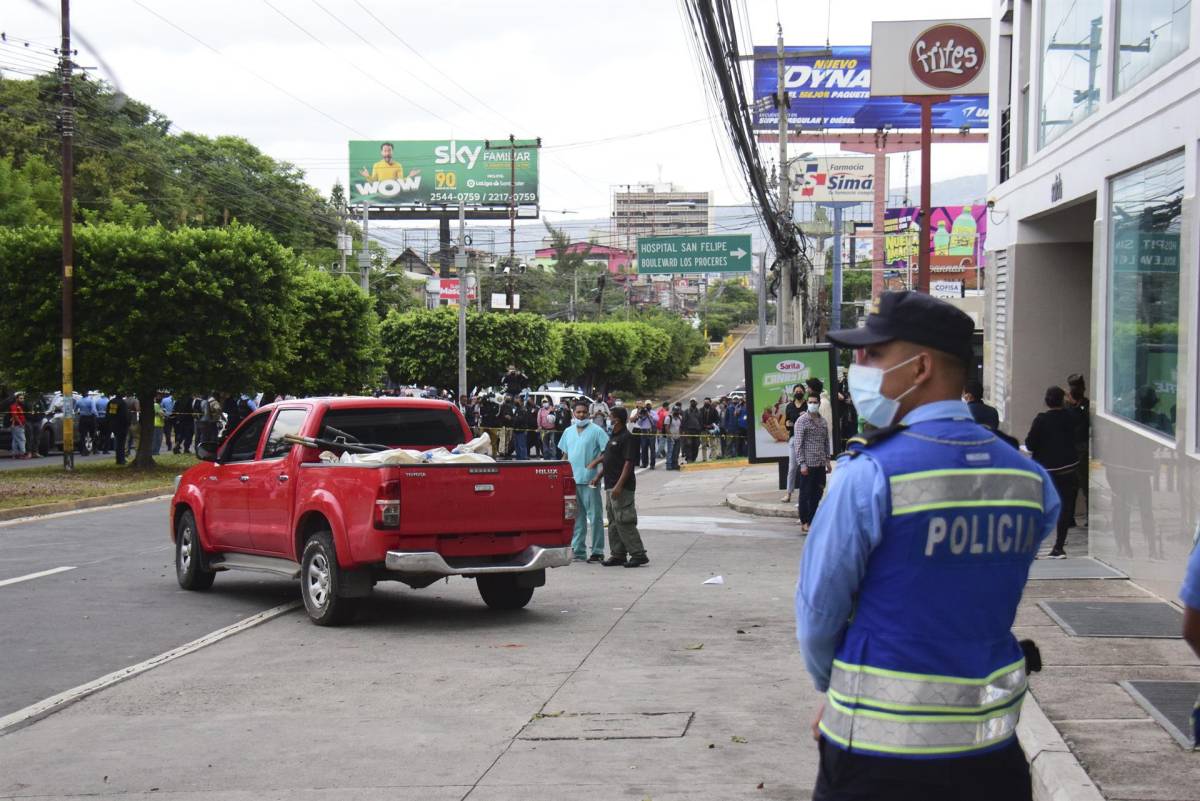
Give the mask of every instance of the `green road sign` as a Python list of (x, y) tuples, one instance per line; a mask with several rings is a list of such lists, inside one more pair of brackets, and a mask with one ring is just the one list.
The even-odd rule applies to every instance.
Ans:
[(706, 236), (661, 236), (637, 237), (638, 262), (637, 273), (644, 274), (712, 273), (725, 272), (751, 272), (752, 263), (750, 234), (733, 234)]

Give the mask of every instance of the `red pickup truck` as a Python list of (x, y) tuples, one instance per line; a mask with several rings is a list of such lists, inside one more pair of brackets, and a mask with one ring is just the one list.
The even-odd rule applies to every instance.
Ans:
[(388, 446), (425, 451), (437, 447), (451, 448), (470, 439), (470, 430), (456, 406), (442, 401), (405, 398), (326, 398), (282, 402), (257, 409), (219, 446), (207, 442), (199, 449), (202, 462), (181, 475), (169, 511), (178, 583), (186, 590), (207, 590), (220, 570), (251, 570), (299, 578), (304, 605), (314, 624), (331, 625), (347, 622), (377, 581), (398, 580), (418, 590), (453, 574), (475, 580), (484, 603), (494, 609), (519, 609), (528, 603), (535, 588), (545, 583), (545, 569), (570, 564), (577, 489), (566, 461), (395, 464), (377, 465), (323, 462), (319, 457), (323, 449), (367, 452)]

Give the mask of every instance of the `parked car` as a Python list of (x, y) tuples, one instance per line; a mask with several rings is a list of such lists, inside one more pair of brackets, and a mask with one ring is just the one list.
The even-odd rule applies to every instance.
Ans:
[[(47, 410), (37, 435), (37, 452), (44, 456), (53, 451), (63, 451), (63, 413), (62, 392), (57, 392), (45, 396), (45, 406)], [(78, 449), (85, 455), (95, 453), (97, 444), (92, 433), (83, 434), (82, 447)], [(78, 414), (74, 418), (75, 424), (74, 428), (76, 437), (80, 436)], [(74, 391), (73, 396), (77, 404), (81, 397), (80, 393)]]
[(211, 442), (200, 446), (201, 462), (180, 476), (169, 512), (178, 585), (188, 590), (208, 590), (219, 570), (252, 570), (299, 579), (305, 609), (318, 626), (347, 622), (378, 581), (398, 580), (417, 590), (451, 575), (475, 580), (484, 603), (495, 609), (518, 609), (528, 604), (536, 587), (544, 585), (546, 569), (570, 564), (577, 492), (567, 461), (445, 463), (370, 465), (321, 461), (321, 450), (369, 452), (393, 446), (414, 449), (453, 448), (472, 437), (465, 420), (454, 404), (425, 398), (349, 398), (290, 400), (262, 407), (245, 419), (216, 450)]

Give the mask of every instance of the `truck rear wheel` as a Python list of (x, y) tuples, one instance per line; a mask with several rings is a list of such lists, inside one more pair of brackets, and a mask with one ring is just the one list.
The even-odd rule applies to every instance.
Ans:
[(534, 591), (534, 587), (525, 587), (519, 586), (516, 573), (504, 573), (481, 575), (477, 577), (478, 590), (482, 598), (489, 608), (500, 610), (514, 610), (524, 608), (531, 599)]
[(322, 626), (335, 626), (345, 624), (353, 618), (357, 605), (357, 599), (339, 596), (341, 576), (331, 532), (322, 531), (313, 534), (306, 542), (301, 561), (301, 594), (307, 612), (312, 622)]
[(209, 589), (215, 580), (215, 572), (208, 569), (197, 531), (195, 518), (191, 511), (184, 511), (177, 521), (175, 534), (176, 554), (175, 563), (178, 583), (182, 589), (195, 591)]

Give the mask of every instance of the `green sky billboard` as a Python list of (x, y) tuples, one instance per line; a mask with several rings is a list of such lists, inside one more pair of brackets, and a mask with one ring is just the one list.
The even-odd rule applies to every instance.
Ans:
[(518, 141), (515, 151), (507, 147), (507, 140), (497, 140), (489, 150), (484, 140), (450, 140), (358, 140), (349, 142), (349, 200), (350, 204), (393, 205), (437, 205), (508, 206), (514, 193), (517, 205), (534, 205), (538, 203), (538, 152), (535, 146), (523, 147)]
[[(748, 454), (751, 462), (787, 461), (789, 433), (785, 424), (786, 405), (792, 400), (792, 388), (815, 376), (823, 382), (825, 393), (829, 393), (835, 384), (831, 379), (835, 374), (833, 348), (829, 345), (747, 348), (744, 352), (745, 382), (749, 411)], [(830, 435), (836, 439), (836, 421), (839, 413), (835, 392), (829, 397), (833, 406)]]

